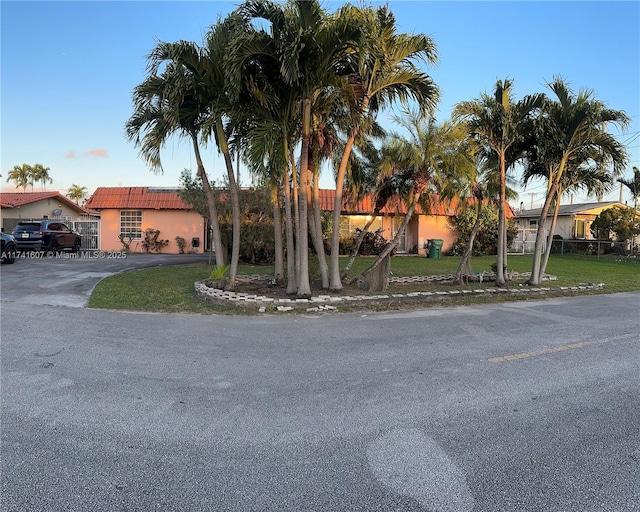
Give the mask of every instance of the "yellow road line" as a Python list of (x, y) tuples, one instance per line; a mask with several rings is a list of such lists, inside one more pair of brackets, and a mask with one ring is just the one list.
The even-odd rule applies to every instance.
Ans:
[(593, 341), (587, 341), (569, 344), (551, 348), (547, 348), (534, 351), (508, 355), (488, 359), (489, 362), (496, 363), (515, 360), (532, 357), (569, 350), (583, 348), (589, 346), (602, 344), (636, 337), (640, 338), (639, 334), (627, 334)]

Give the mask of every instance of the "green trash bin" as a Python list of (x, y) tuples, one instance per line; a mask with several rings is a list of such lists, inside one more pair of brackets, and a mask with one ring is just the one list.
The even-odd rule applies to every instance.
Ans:
[(440, 259), (442, 255), (442, 251), (443, 241), (442, 239), (430, 239), (428, 242), (429, 249), (428, 253), (428, 257), (435, 259)]

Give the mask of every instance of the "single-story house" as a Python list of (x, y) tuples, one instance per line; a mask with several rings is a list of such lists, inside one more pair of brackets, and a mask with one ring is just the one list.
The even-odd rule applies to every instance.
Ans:
[[(418, 205), (398, 246), (398, 252), (425, 254), (425, 243), (431, 239), (439, 239), (443, 240), (442, 250), (443, 254), (450, 250), (459, 236), (450, 221), (458, 213), (455, 204), (446, 204), (433, 194), (430, 198), (430, 211), (425, 211)], [(387, 204), (380, 212), (369, 229), (373, 231), (381, 229), (383, 238), (390, 240), (395, 236), (404, 219), (407, 210), (405, 203), (395, 196), (389, 200)], [(354, 232), (358, 228), (362, 229), (370, 218), (374, 208), (371, 196), (367, 196), (354, 206), (344, 201), (341, 217), (341, 235), (347, 235)], [(335, 190), (323, 189), (319, 193), (321, 210), (326, 211), (333, 211), (335, 196)], [(509, 206), (507, 217), (513, 217), (513, 212)]]
[[(583, 239), (587, 240), (594, 239), (590, 228), (592, 223), (601, 212), (614, 206), (625, 207), (623, 203), (615, 201), (607, 202), (594, 202), (588, 203), (560, 205), (558, 215), (555, 234), (561, 236), (564, 240), (573, 239)], [(519, 229), (532, 233), (527, 238), (535, 241), (535, 230), (537, 230), (538, 222), (542, 209), (538, 208), (526, 210), (516, 210), (515, 215), (515, 221)], [(550, 223), (553, 217), (553, 208), (551, 208), (547, 216), (546, 226), (550, 228)]]
[(0, 197), (0, 206), (2, 227), (3, 231), (10, 233), (20, 220), (31, 220), (53, 218), (66, 220), (84, 217), (98, 217), (98, 214), (85, 207), (80, 206), (57, 191), (43, 191), (41, 192), (1, 192)]
[(203, 252), (206, 228), (205, 219), (182, 199), (175, 188), (131, 187), (99, 187), (88, 200), (85, 206), (101, 213), (100, 231), (101, 251), (115, 251), (122, 250), (124, 246), (120, 238), (120, 234), (129, 245), (132, 252), (144, 252), (142, 244), (145, 230), (149, 228), (159, 230), (159, 239), (168, 240), (169, 244), (161, 251), (165, 253), (180, 253), (176, 237), (182, 237), (186, 243), (185, 250), (189, 252)]

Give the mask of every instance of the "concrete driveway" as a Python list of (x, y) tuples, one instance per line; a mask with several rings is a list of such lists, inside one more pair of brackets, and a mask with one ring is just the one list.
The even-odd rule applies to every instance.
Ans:
[(3, 302), (11, 302), (35, 305), (49, 305), (85, 308), (96, 284), (106, 277), (123, 272), (137, 269), (204, 262), (208, 261), (208, 254), (187, 254), (183, 255), (163, 254), (129, 254), (88, 252), (82, 254), (77, 259), (68, 253), (64, 253), (55, 258), (39, 257), (28, 257), (25, 253), (12, 264), (2, 264), (0, 268), (0, 297)]

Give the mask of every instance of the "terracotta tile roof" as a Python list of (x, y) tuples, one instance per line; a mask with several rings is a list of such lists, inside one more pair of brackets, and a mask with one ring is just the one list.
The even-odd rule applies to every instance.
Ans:
[(89, 208), (80, 206), (65, 196), (56, 191), (46, 191), (42, 192), (2, 192), (1, 196), (1, 203), (3, 208), (12, 207), (19, 207), (47, 199), (54, 199), (59, 202), (66, 204), (69, 207), (78, 210), (78, 212), (85, 214), (96, 214), (96, 212), (92, 212)]
[[(416, 208), (416, 213), (419, 214), (451, 217), (457, 214), (458, 201), (454, 200), (448, 203), (440, 200), (437, 195), (429, 195), (430, 207), (428, 211), (424, 211), (420, 204)], [(372, 196), (366, 196), (355, 205), (349, 204), (343, 198), (342, 214), (371, 214), (373, 211)], [(397, 195), (390, 199), (385, 207), (381, 210), (381, 214), (398, 214), (402, 215), (406, 213), (406, 205)], [(333, 211), (333, 207), (335, 198), (335, 190), (331, 189), (320, 189), (319, 192), (321, 211)], [(507, 209), (506, 214), (507, 218), (511, 218), (515, 217), (515, 213), (511, 206), (507, 204)]]
[[(374, 206), (371, 196), (366, 196), (354, 205), (350, 204), (343, 199), (342, 213), (346, 214), (369, 214), (373, 212)], [(451, 216), (455, 215), (455, 203), (450, 205), (446, 205), (439, 201), (437, 196), (433, 195), (429, 197), (431, 204), (430, 211), (426, 214), (437, 215)], [(387, 204), (381, 211), (382, 214), (406, 214), (406, 206), (399, 197), (395, 196), (389, 200)], [(322, 189), (319, 191), (321, 210), (326, 211), (332, 211), (335, 199), (335, 190), (327, 189)], [(416, 209), (416, 213), (423, 214), (422, 208), (419, 205)]]
[(165, 189), (149, 187), (98, 187), (85, 205), (89, 208), (100, 210), (105, 209), (121, 209), (190, 210), (192, 207), (181, 199), (176, 189)]

